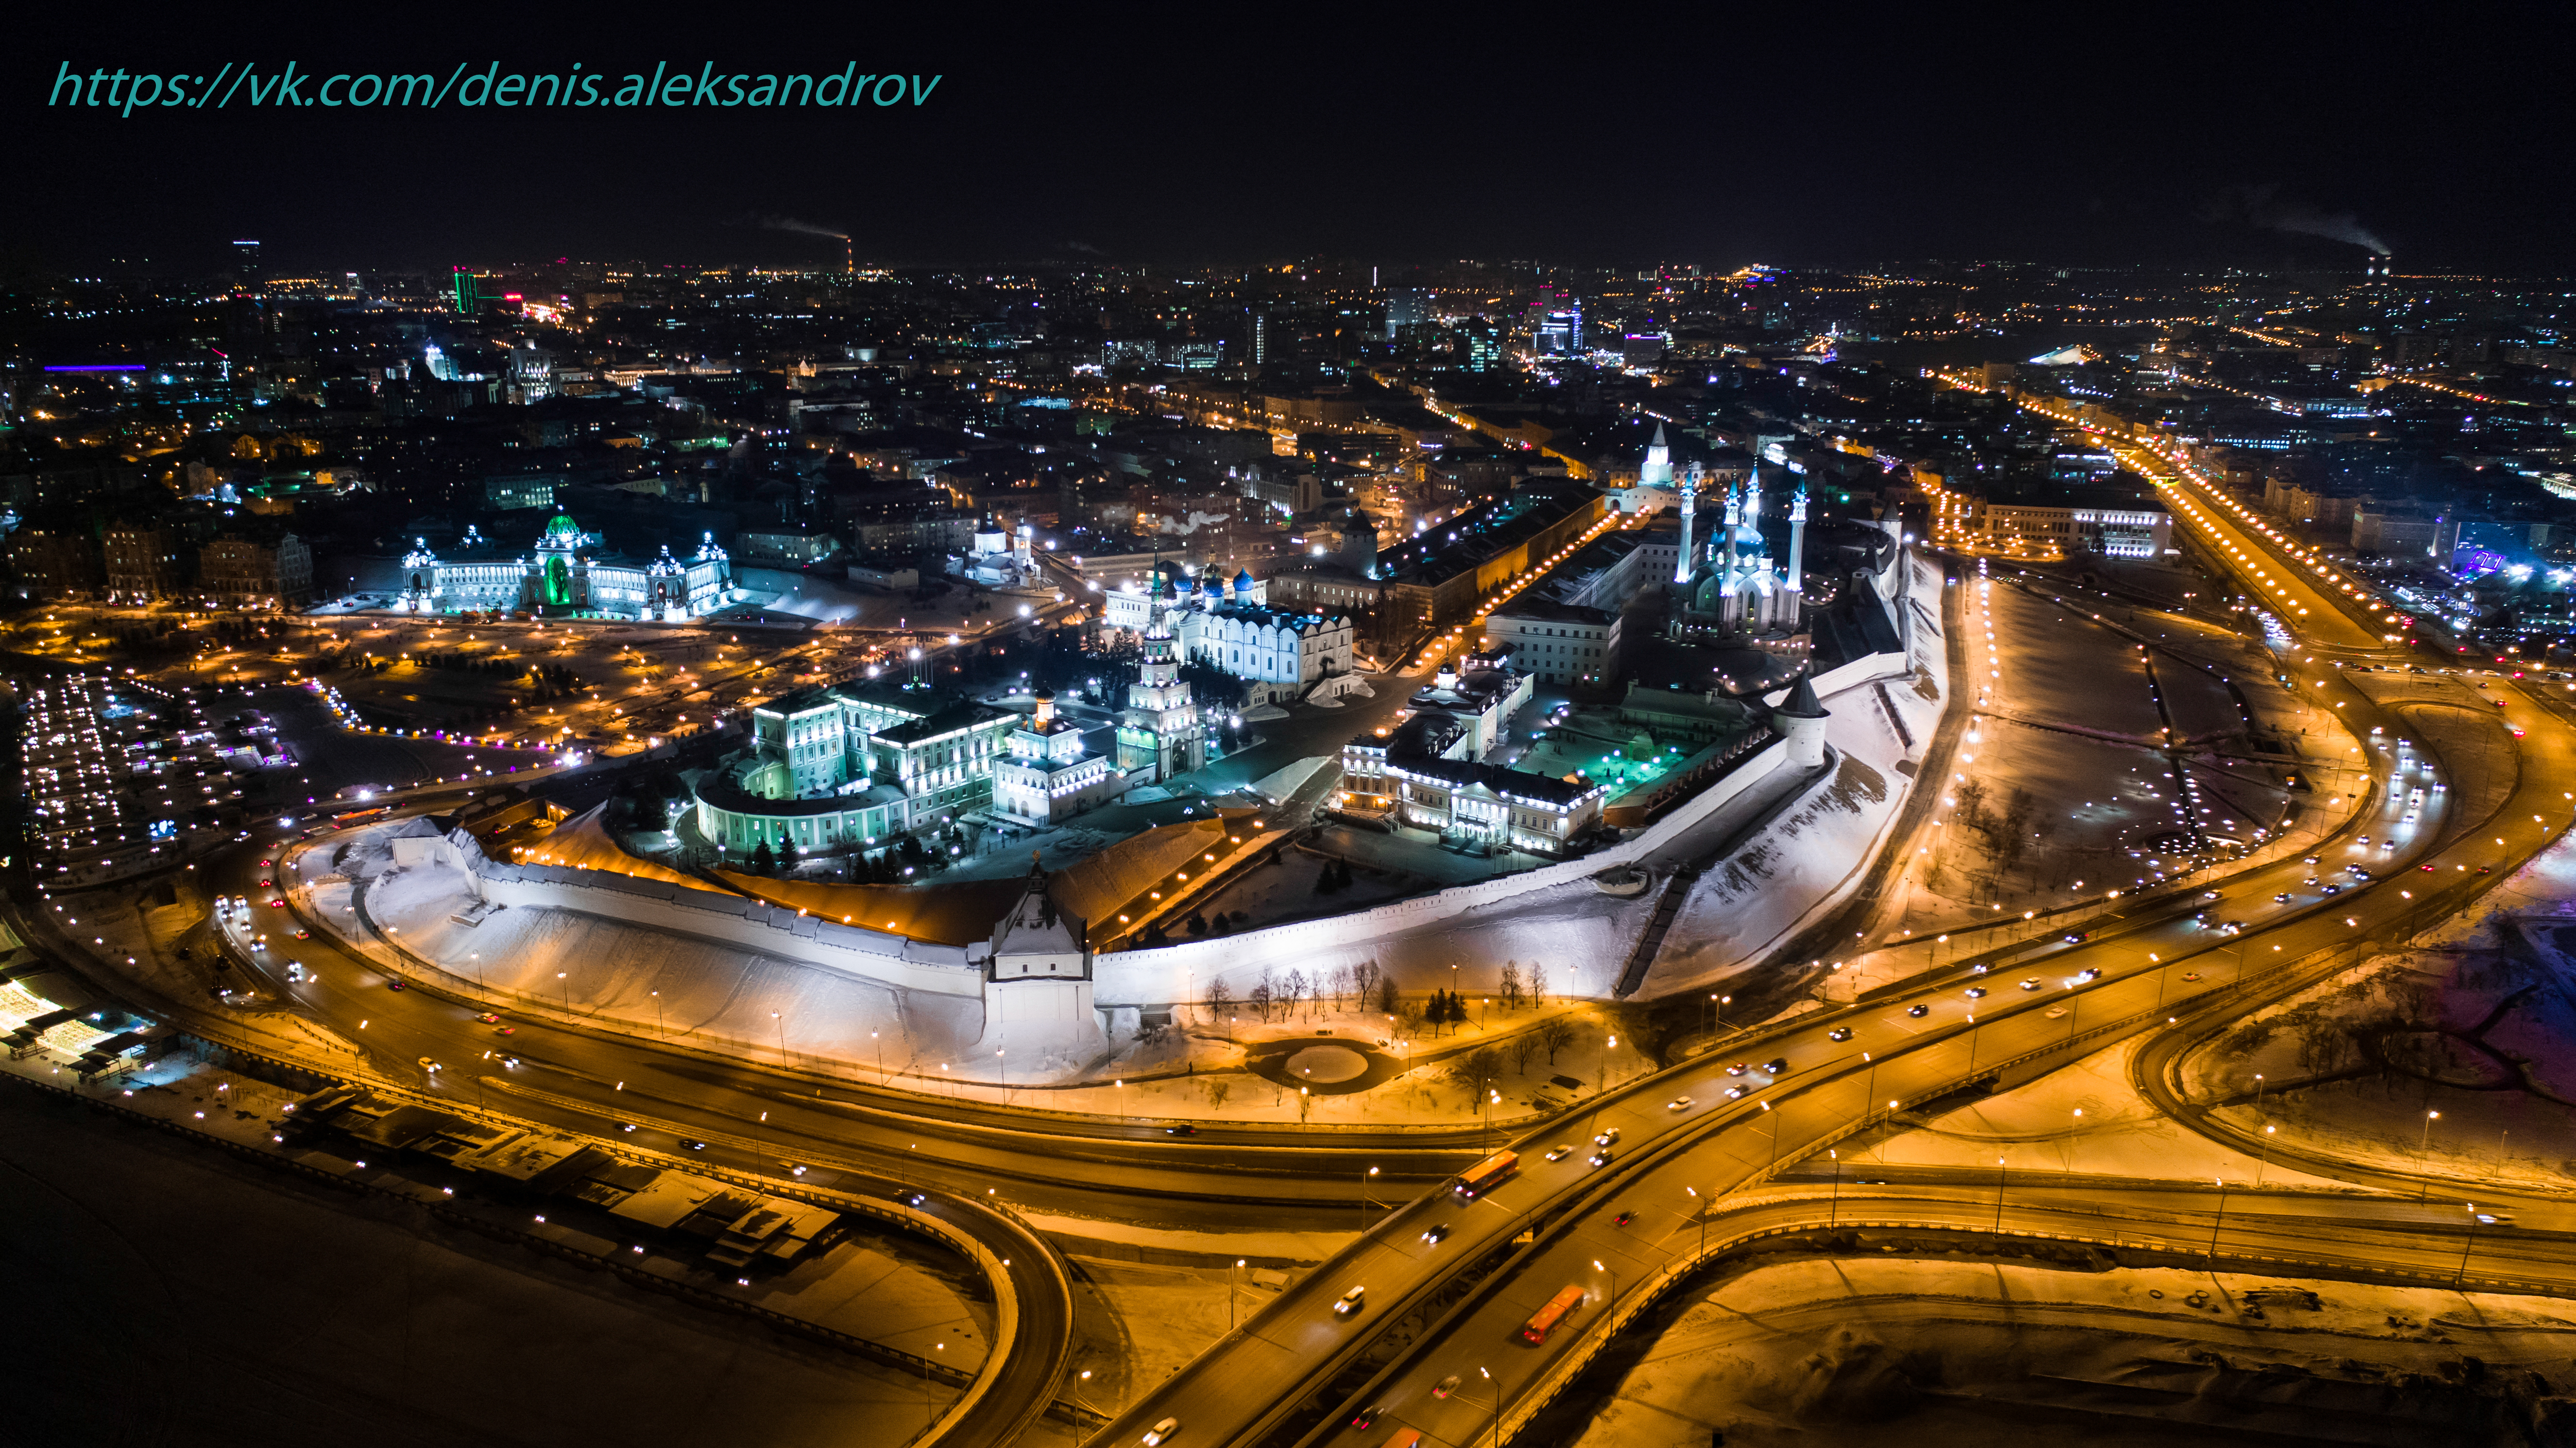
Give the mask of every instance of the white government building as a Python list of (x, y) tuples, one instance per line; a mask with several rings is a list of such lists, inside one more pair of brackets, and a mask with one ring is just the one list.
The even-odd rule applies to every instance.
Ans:
[(402, 561), (405, 587), (396, 608), (415, 613), (552, 610), (555, 617), (607, 617), (638, 621), (678, 622), (694, 619), (739, 601), (728, 554), (707, 533), (697, 554), (685, 561), (672, 556), (667, 547), (652, 559), (594, 555), (600, 536), (584, 532), (568, 515), (558, 514), (550, 521), (531, 555), (507, 556), (469, 526), (457, 557), (443, 560), (420, 539)]

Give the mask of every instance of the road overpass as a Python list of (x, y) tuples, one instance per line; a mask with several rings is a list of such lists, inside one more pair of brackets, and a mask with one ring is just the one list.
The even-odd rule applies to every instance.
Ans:
[[(1355, 1409), (1376, 1403), (1452, 1445), (1527, 1415), (1620, 1314), (1598, 1311), (1630, 1285), (1675, 1271), (1681, 1248), (1634, 1233), (1636, 1222), (1690, 1200), (1717, 1199), (1918, 1104), (1991, 1082), (2004, 1070), (2046, 1067), (2198, 1013), (2240, 1014), (2248, 997), (2284, 967), (2411, 930), (2434, 909), (2457, 908), (2558, 836), (2576, 796), (2576, 731), (2551, 714), (2525, 738), (2526, 766), (2504, 806), (2445, 830), (2457, 791), (2411, 825), (2367, 808), (2319, 853), (2324, 869), (2356, 863), (2380, 878), (2331, 898), (2304, 885), (2310, 866), (2295, 858), (2255, 866), (2224, 882), (2224, 911), (2243, 922), (2242, 933), (2216, 936), (2168, 896), (2160, 910), (2105, 908), (2118, 927), (2078, 942), (2031, 946), (1979, 973), (1976, 963), (1926, 973), (1919, 988), (1806, 1018), (1729, 1046), (1746, 1071), (1715, 1055), (1672, 1068), (1561, 1124), (1520, 1136), (1521, 1173), (1470, 1203), (1438, 1193), (1403, 1208), (1095, 1435), (1094, 1444), (1128, 1444), (1165, 1417), (1181, 1420), (1189, 1443), (1282, 1445), (1331, 1442)], [(2231, 522), (2213, 518), (2205, 526), (2229, 565), (2300, 628), (2320, 631), (2357, 658), (2385, 648), (2312, 582), (2262, 554)], [(2367, 762), (2376, 795), (2401, 763), (2390, 742), (2408, 732), (2339, 670), (2303, 669), (2296, 688), (2361, 738), (2382, 730)], [(1566, 1286), (1581, 1288), (1592, 1314), (1534, 1347), (1512, 1342), (1519, 1323)], [(1358, 1319), (1335, 1318), (1330, 1305), (1350, 1286), (1367, 1287), (1369, 1310)], [(1432, 1390), (1453, 1374), (1481, 1416)], [(1616, 1128), (1607, 1163), (1587, 1164), (1595, 1139)], [(2391, 848), (2366, 848), (2356, 837), (2392, 833)], [(1788, 1065), (1778, 1076), (1749, 1064), (1770, 1058)], [(1560, 1144), (1577, 1148), (1553, 1163), (1544, 1155)]]

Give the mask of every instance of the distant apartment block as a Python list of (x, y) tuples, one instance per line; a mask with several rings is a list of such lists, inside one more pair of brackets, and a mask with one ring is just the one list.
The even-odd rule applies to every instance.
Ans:
[(158, 527), (112, 527), (103, 538), (106, 598), (111, 604), (144, 605), (179, 595), (186, 582), (182, 539), (172, 530)]
[(57, 599), (77, 597), (98, 591), (101, 585), (101, 560), (96, 542), (82, 534), (33, 528), (16, 531), (8, 539), (8, 555), (19, 596), (32, 599)]
[(299, 608), (310, 602), (312, 594), (312, 559), (309, 545), (292, 533), (284, 533), (273, 546), (230, 533), (216, 539), (201, 550), (199, 580), (195, 592), (215, 606), (241, 608)]

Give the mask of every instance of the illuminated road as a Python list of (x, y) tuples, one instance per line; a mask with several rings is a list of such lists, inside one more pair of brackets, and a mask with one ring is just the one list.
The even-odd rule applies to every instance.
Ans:
[[(807, 1164), (809, 1182), (838, 1191), (892, 1198), (903, 1187), (928, 1189), (923, 1213), (984, 1246), (1010, 1279), (995, 1288), (1015, 1305), (1010, 1350), (987, 1363), (985, 1384), (945, 1432), (949, 1440), (966, 1443), (1006, 1442), (1023, 1431), (1055, 1400), (1071, 1350), (1074, 1304), (1062, 1263), (1045, 1240), (1015, 1220), (983, 1209), (988, 1181), (949, 1170), (905, 1172), (906, 1147), (882, 1153), (834, 1148), (828, 1128), (840, 1120), (799, 1103), (774, 1073), (682, 1058), (632, 1043), (513, 1020), (515, 1034), (502, 1038), (472, 1019), (474, 1009), (417, 987), (394, 992), (384, 971), (339, 949), (326, 934), (295, 942), (287, 911), (266, 908), (259, 861), (297, 838), (271, 821), (249, 841), (200, 867), (210, 888), (248, 897), (270, 944), (245, 962), (300, 1013), (361, 1044), (373, 1073), (433, 1098), (445, 1096), (522, 1120), (778, 1180), (779, 1190), (794, 1190), (789, 1164)], [(89, 946), (60, 923), (69, 911), (58, 903), (15, 920), (25, 938), (71, 961), (86, 961)], [(274, 1055), (297, 1054), (229, 1012), (205, 1023), (206, 1036)], [(423, 809), (456, 807), (464, 799), (462, 789), (416, 800)], [(280, 956), (309, 966), (311, 979), (289, 986)], [(483, 1058), (496, 1048), (519, 1054), (524, 1064), (513, 1071)], [(167, 1019), (197, 1015), (191, 1008), (136, 1001)], [(956, 1153), (947, 1143), (927, 1140), (943, 1169)], [(451, 1067), (432, 1077), (415, 1063), (423, 1055)], [(281, 974), (269, 977), (265, 956)]]
[(2385, 649), (2394, 641), (2395, 621), (2371, 616), (2359, 600), (2376, 596), (2344, 577), (2331, 561), (2299, 548), (2230, 498), (2186, 479), (2159, 454), (2142, 448), (2114, 446), (2124, 463), (2156, 480), (2185, 527), (2195, 531), (2208, 554), (2235, 573), (2248, 594), (2279, 615), (2308, 645), (2333, 651), (2371, 652)]
[[(1208, 1125), (1188, 1141), (1169, 1139), (1160, 1120), (1087, 1118), (881, 1088), (843, 1076), (793, 1072), (503, 1007), (514, 1033), (504, 1038), (473, 1018), (484, 1006), (429, 986), (392, 991), (390, 969), (317, 929), (312, 940), (292, 941), (284, 918), (300, 911), (280, 911), (267, 954), (304, 963), (309, 978), (288, 983), (278, 960), (266, 984), (299, 1012), (365, 1047), (377, 1072), (420, 1089), (482, 1094), (499, 1110), (603, 1130), (646, 1116), (669, 1127), (642, 1133), (648, 1142), (729, 1134), (768, 1141), (773, 1174), (785, 1162), (834, 1163), (981, 1196), (991, 1190), (1022, 1205), (1122, 1222), (1161, 1221), (1195, 1228), (1296, 1229), (1311, 1225), (1311, 1204), (1349, 1202), (1351, 1176), (1378, 1165), (1382, 1180), (1428, 1186), (1471, 1158), (1483, 1135), (1473, 1128), (1384, 1130)], [(280, 892), (259, 888), (260, 860), (295, 843), (274, 826), (207, 870), (209, 886), (251, 899), (258, 913)], [(423, 1055), (447, 1066), (434, 1080), (415, 1063)]]
[[(1517, 1142), (1521, 1173), (1472, 1205), (1438, 1192), (1401, 1208), (1114, 1421), (1095, 1442), (1129, 1444), (1163, 1415), (1182, 1418), (1188, 1445), (1256, 1440), (1294, 1422), (1326, 1423), (1363, 1388), (1378, 1402), (1423, 1402), (1440, 1376), (1487, 1368), (1466, 1391), (1509, 1411), (1590, 1336), (1590, 1307), (1539, 1348), (1498, 1351), (1536, 1303), (1569, 1283), (1603, 1294), (1671, 1264), (1678, 1243), (1635, 1230), (1765, 1177), (1884, 1117), (1890, 1101), (1917, 1105), (1992, 1076), (2007, 1063), (2064, 1060), (2201, 1008), (2240, 1009), (2240, 977), (2390, 929), (2480, 888), (2564, 827), (2576, 772), (2568, 727), (2533, 708), (2521, 783), (2494, 823), (2427, 856), (2451, 799), (2436, 794), (2412, 825), (2367, 807), (2349, 832), (2374, 836), (2367, 850), (2345, 837), (2320, 850), (2320, 876), (2359, 863), (2384, 878), (2329, 900), (2304, 883), (2312, 867), (2293, 857), (2226, 880), (2220, 915), (2246, 924), (2234, 937), (2194, 924), (2198, 886), (2110, 903), (2087, 941), (2008, 947), (1981, 976), (1966, 962), (1924, 976), (1919, 987), (1742, 1037), (1728, 1055), (1750, 1064), (1785, 1057), (1788, 1072), (1727, 1075), (1728, 1057), (1690, 1061)], [(637, 1141), (675, 1151), (684, 1135), (709, 1142), (708, 1158), (775, 1174), (787, 1160), (1084, 1216), (1212, 1229), (1315, 1226), (1317, 1210), (1351, 1211), (1352, 1182), (1371, 1165), (1400, 1183), (1428, 1186), (1471, 1159), (1477, 1134), (1218, 1129), (1186, 1143), (1161, 1138), (1158, 1122), (1069, 1122), (804, 1078), (639, 1040), (526, 1020), (503, 1043), (525, 1063), (513, 1070), (484, 1062), (497, 1040), (466, 1004), (429, 990), (388, 991), (382, 969), (321, 939), (288, 945), (274, 928), (271, 946), (319, 972), (310, 986), (278, 986), (299, 1012), (361, 1043), (388, 1078), (420, 1083), (419, 1055), (449, 1063), (436, 1090), (474, 1093), (514, 1116), (604, 1134), (637, 1122)], [(2304, 577), (2224, 519), (2210, 533), (2298, 626), (2327, 631), (2342, 617), (2354, 658), (2374, 642)], [(1351, 1366), (1387, 1323), (1456, 1281), (1461, 1265), (1506, 1258), (1460, 1306), (1372, 1376)], [(2360, 732), (2406, 733), (2337, 670), (2311, 669), (2299, 689)], [(256, 860), (276, 857), (285, 833), (270, 829), (207, 868), (209, 886), (263, 900)], [(1605, 1168), (1587, 1166), (1588, 1143), (1555, 1164), (1539, 1154), (1610, 1126), (1621, 1133)], [(1352, 1284), (1370, 1289), (1366, 1311), (1336, 1319), (1329, 1303)], [(2367, 762), (2375, 783), (2410, 765), (2384, 748)], [(37, 931), (75, 960), (84, 952), (61, 931)], [(1438, 1223), (1452, 1230), (1436, 1245), (1420, 1235)]]
[[(2366, 739), (2377, 729), (2364, 809), (2310, 864), (2296, 857), (2244, 871), (2225, 882), (2219, 910), (2245, 929), (2222, 936), (2188, 919), (2189, 892), (2129, 902), (2086, 942), (2029, 946), (1980, 976), (1958, 968), (1931, 973), (1925, 989), (1809, 1017), (1729, 1046), (1728, 1056), (1746, 1062), (1785, 1058), (1787, 1073), (1728, 1075), (1724, 1056), (1694, 1060), (1512, 1144), (1524, 1161), (1519, 1174), (1471, 1203), (1440, 1193), (1406, 1206), (1107, 1426), (1094, 1444), (1130, 1444), (1163, 1417), (1179, 1419), (1191, 1444), (1373, 1442), (1391, 1421), (1425, 1429), (1431, 1442), (1462, 1445), (1534, 1405), (1556, 1369), (1595, 1337), (1579, 1320), (1534, 1347), (1515, 1341), (1519, 1325), (1563, 1287), (1583, 1288), (1591, 1323), (1616, 1289), (1672, 1269), (1684, 1249), (1671, 1229), (1695, 1201), (1719, 1199), (1913, 1104), (1936, 1100), (2012, 1065), (2057, 1064), (2199, 1010), (2241, 1011), (2243, 997), (2279, 966), (2410, 929), (2433, 911), (2456, 909), (2557, 836), (2576, 797), (2576, 733), (2554, 716), (2531, 722), (2515, 794), (2474, 829), (2445, 817), (2456, 795), (2432, 791), (2412, 822), (2384, 792), (2390, 778), (2449, 777), (2435, 740), (2416, 755), (2391, 743), (2410, 732), (2336, 669), (2309, 668), (2298, 692)], [(2179, 500), (2229, 567), (2291, 625), (2358, 657), (2387, 645), (2347, 613), (2342, 581), (2292, 564), (2201, 503)], [(1366, 1357), (1383, 1325), (1423, 1312), (1408, 1346), (1381, 1367)], [(1331, 1304), (1352, 1285), (1368, 1288), (1367, 1310), (1346, 1320)], [(1587, 1165), (1593, 1130), (1620, 1132), (1606, 1166)], [(1369, 1404), (1387, 1413), (1366, 1436), (1339, 1426)], [(2306, 884), (2311, 869), (2351, 885), (2330, 899)], [(1479, 1280), (1461, 1304), (1441, 1290), (1468, 1276)], [(1575, 1150), (1552, 1164), (1541, 1155), (1559, 1144)], [(1454, 1375), (1457, 1391), (1444, 1400), (1433, 1389)]]

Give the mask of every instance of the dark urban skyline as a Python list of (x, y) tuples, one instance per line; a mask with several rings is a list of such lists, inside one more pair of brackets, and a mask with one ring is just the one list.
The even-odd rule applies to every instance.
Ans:
[[(811, 265), (839, 260), (835, 241), (760, 225), (782, 215), (850, 234), (860, 260), (887, 265), (1241, 262), (1320, 253), (1397, 263), (1463, 256), (1616, 264), (1653, 260), (1843, 265), (1926, 257), (2271, 268), (2357, 264), (2364, 233), (2423, 269), (2557, 273), (2575, 210), (2548, 158), (2571, 107), (2542, 71), (2567, 29), (2560, 16), (2518, 7), (2432, 25), (2393, 11), (2256, 17), (2211, 8), (2128, 23), (2039, 12), (1964, 28), (1944, 17), (1826, 25), (1726, 17), (1567, 28), (1561, 18), (1436, 27), (1372, 20), (1355, 29), (1176, 16), (905, 30), (878, 17), (758, 15), (725, 27), (397, 26), (387, 21), (143, 28), (117, 36), (60, 15), (19, 28), (5, 83), (25, 151), (5, 243), (20, 262), (81, 271), (141, 258), (170, 271), (217, 268), (231, 236), (261, 236), (278, 268), (429, 267), (568, 257)], [(44, 104), (59, 67), (186, 71), (245, 57), (317, 70), (446, 72), (459, 61), (529, 70), (649, 71), (657, 59), (756, 73), (842, 63), (942, 77), (924, 105), (835, 111), (165, 110), (131, 116)]]

